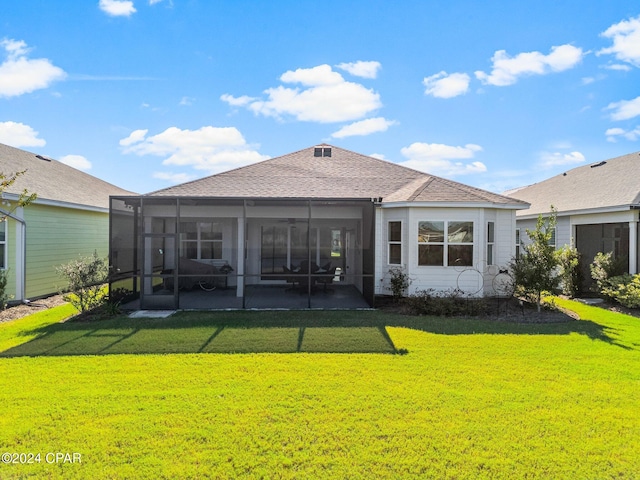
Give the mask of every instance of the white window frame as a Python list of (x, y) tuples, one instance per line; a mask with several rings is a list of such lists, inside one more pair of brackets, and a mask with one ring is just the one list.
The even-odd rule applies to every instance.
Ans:
[(520, 257), (521, 251), (522, 242), (521, 237), (521, 229), (516, 227), (515, 232), (515, 257), (516, 259)]
[[(400, 220), (389, 220), (387, 223), (387, 265), (402, 265), (403, 251), (402, 245), (403, 231), (403, 222)], [(400, 249), (400, 259), (399, 263), (391, 263), (391, 245), (398, 245)], [(400, 240), (391, 240), (391, 223), (400, 223)]]
[(487, 258), (486, 256), (487, 265), (495, 265), (495, 222), (489, 221), (487, 224)]
[(557, 227), (553, 227), (551, 230), (551, 237), (548, 243), (548, 245), (553, 247), (554, 249), (557, 248)]
[(186, 246), (196, 244), (196, 258), (193, 260), (202, 260), (202, 248), (203, 244), (212, 244), (212, 252), (215, 251), (214, 244), (219, 244), (220, 258), (212, 258), (218, 260), (223, 258), (223, 237), (218, 240), (202, 239), (202, 224), (208, 224), (217, 223), (221, 225), (221, 233), (223, 236), (223, 228), (220, 222), (216, 222), (205, 220), (195, 220), (191, 221), (184, 221), (180, 223), (196, 223), (196, 239), (180, 239), (180, 251), (186, 254), (187, 249)]
[[(471, 266), (473, 265), (475, 257), (475, 234), (476, 222), (470, 219), (456, 220), (423, 220), (418, 220), (418, 240), (417, 238), (418, 250), (417, 254), (418, 267), (443, 267), (454, 268), (458, 265), (449, 265), (449, 246), (472, 246), (472, 251)], [(419, 239), (420, 224), (421, 222), (443, 223), (443, 242), (420, 242)], [(419, 250), (421, 245), (428, 245), (435, 246), (439, 245), (443, 246), (443, 257), (441, 265), (420, 265), (420, 254)], [(449, 225), (452, 223), (470, 223), (472, 232), (472, 242), (449, 242)]]
[(0, 258), (2, 265), (0, 265), (0, 270), (7, 270), (8, 268), (7, 262), (8, 254), (8, 243), (7, 241), (9, 233), (8, 224), (6, 217), (0, 223), (3, 227), (4, 231), (4, 240), (0, 240), (0, 245), (4, 245), (3, 254)]

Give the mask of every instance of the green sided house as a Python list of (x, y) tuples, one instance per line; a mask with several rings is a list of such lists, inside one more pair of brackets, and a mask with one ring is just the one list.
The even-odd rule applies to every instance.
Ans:
[[(46, 296), (59, 290), (62, 281), (56, 272), (56, 267), (75, 259), (80, 255), (91, 255), (95, 250), (100, 256), (107, 257), (109, 236), (108, 212), (109, 195), (127, 195), (131, 193), (50, 158), (0, 144), (0, 172), (6, 175), (26, 171), (14, 184), (3, 193), (3, 203), (0, 207), (3, 217), (8, 212), (13, 211), (0, 225), (0, 268), (8, 271), (7, 293), (13, 296), (12, 301), (20, 301)], [(37, 201), (24, 208), (12, 209), (23, 189), (38, 195)]]
[(137, 298), (131, 308), (158, 309), (291, 308), (364, 308), (373, 306), (376, 295), (390, 294), (391, 270), (401, 270), (413, 280), (408, 293), (429, 289), (441, 291), (459, 290), (470, 296), (496, 295), (494, 279), (515, 254), (516, 210), (527, 208), (527, 203), (329, 145), (324, 144), (141, 196), (111, 196), (110, 264), (112, 269), (111, 292)]

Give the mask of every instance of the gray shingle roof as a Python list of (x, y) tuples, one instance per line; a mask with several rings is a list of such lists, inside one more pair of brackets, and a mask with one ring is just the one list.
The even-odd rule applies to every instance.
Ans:
[(531, 207), (527, 210), (518, 212), (518, 216), (545, 214), (549, 212), (552, 204), (560, 212), (598, 209), (610, 207), (628, 208), (632, 205), (640, 205), (640, 151), (600, 162), (575, 168), (564, 173), (535, 184), (506, 192), (505, 194), (530, 203)]
[(19, 177), (13, 185), (5, 190), (6, 193), (19, 194), (26, 188), (31, 193), (36, 193), (39, 199), (100, 208), (109, 208), (109, 195), (136, 195), (132, 193), (55, 160), (50, 160), (39, 158), (33, 153), (5, 145), (0, 143), (0, 172), (7, 175), (26, 170), (25, 174)]
[(314, 157), (315, 146), (244, 167), (150, 193), (149, 196), (192, 197), (313, 198), (374, 198), (383, 197), (383, 202), (426, 202), (487, 203), (516, 206), (524, 209), (526, 204), (507, 197), (434, 176), (395, 164), (323, 143), (322, 147), (331, 149), (331, 157)]

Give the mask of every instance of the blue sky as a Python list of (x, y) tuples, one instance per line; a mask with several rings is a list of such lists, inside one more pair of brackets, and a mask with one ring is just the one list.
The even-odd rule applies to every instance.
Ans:
[(640, 150), (640, 4), (636, 1), (403, 1), (357, 0), (289, 1), (125, 0), (4, 1), (0, 21), (0, 142), (55, 158), (128, 190), (144, 193), (325, 142), (496, 192), (539, 181), (574, 167)]

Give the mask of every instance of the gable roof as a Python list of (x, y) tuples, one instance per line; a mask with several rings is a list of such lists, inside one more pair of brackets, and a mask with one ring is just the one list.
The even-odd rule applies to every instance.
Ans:
[[(401, 202), (476, 203), (493, 204), (515, 208), (526, 208), (526, 203), (507, 197), (434, 176), (392, 163), (326, 144), (323, 144), (222, 173), (150, 193), (149, 196), (192, 197), (303, 198), (383, 198), (383, 203)], [(331, 156), (314, 156), (316, 148), (331, 149)]]
[(0, 143), (0, 172), (7, 175), (25, 171), (23, 175), (18, 178), (14, 184), (5, 190), (5, 194), (19, 195), (24, 189), (39, 196), (37, 202), (53, 202), (102, 209), (109, 209), (109, 195), (130, 195), (134, 194), (55, 160), (6, 145)]
[(558, 209), (558, 213), (591, 210), (612, 209), (627, 210), (632, 206), (640, 205), (640, 152), (636, 152), (600, 162), (575, 168), (564, 173), (535, 184), (506, 192), (506, 195), (528, 202), (532, 206), (527, 210), (518, 212), (518, 216), (536, 216), (549, 213), (551, 205)]

